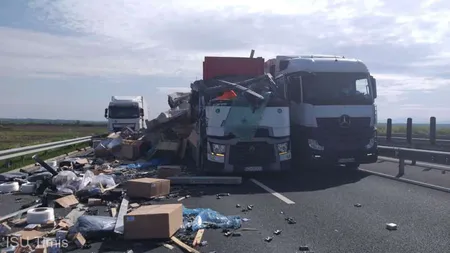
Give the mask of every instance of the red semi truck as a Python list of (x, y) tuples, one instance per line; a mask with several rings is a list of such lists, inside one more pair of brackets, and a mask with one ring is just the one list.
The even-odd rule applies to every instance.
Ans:
[(260, 57), (256, 58), (232, 57), (218, 57), (206, 56), (203, 63), (203, 80), (198, 80), (191, 84), (191, 113), (196, 126), (189, 137), (189, 145), (194, 159), (200, 171), (227, 173), (237, 172), (274, 171), (290, 170), (291, 153), (290, 148), (290, 135), (289, 106), (285, 99), (277, 94), (275, 84), (270, 75), (264, 75), (264, 59)]

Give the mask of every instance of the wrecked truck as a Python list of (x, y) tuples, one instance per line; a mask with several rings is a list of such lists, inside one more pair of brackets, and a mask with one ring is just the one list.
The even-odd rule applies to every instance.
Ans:
[(203, 79), (191, 83), (190, 109), (192, 121), (196, 125), (188, 138), (188, 146), (198, 168), (202, 172), (215, 172), (222, 173), (268, 171), (288, 171), (291, 166), (289, 103), (277, 93), (275, 84), (270, 74), (264, 74), (264, 58), (212, 57), (205, 57), (203, 64)]

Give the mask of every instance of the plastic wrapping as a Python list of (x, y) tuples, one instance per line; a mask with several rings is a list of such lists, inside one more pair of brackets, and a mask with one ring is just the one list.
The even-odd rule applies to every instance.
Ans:
[(31, 182), (44, 181), (53, 177), (53, 176), (54, 175), (47, 171), (43, 171), (43, 172), (36, 173), (31, 175), (27, 177), (27, 181)]
[(116, 154), (120, 152), (123, 139), (120, 137), (116, 137), (118, 138), (108, 138), (104, 140), (101, 141), (94, 149), (95, 155), (98, 157), (105, 157)]
[(100, 185), (100, 184), (104, 187), (111, 187), (115, 185), (116, 184), (113, 176), (111, 175), (106, 175), (102, 174), (94, 177), (92, 181), (92, 184), (96, 185)]
[(115, 181), (112, 175), (94, 175), (93, 171), (87, 170), (82, 178), (79, 178), (74, 172), (70, 171), (63, 171), (59, 173), (54, 178), (53, 176), (52, 182), (58, 191), (58, 192), (72, 194), (87, 187), (87, 186), (91, 186), (94, 188), (98, 188), (99, 184), (102, 184), (103, 187), (111, 187), (115, 185)]
[(27, 174), (20, 172), (6, 172), (8, 173), (4, 173), (0, 174), (0, 182), (9, 181), (11, 181), (17, 178), (25, 179), (27, 176)]
[(63, 193), (72, 194), (78, 190), (80, 185), (81, 180), (77, 176), (74, 172), (70, 171), (63, 171), (58, 173), (58, 175), (54, 176), (52, 180), (53, 185), (55, 186), (58, 191), (58, 192)]
[(234, 229), (241, 228), (241, 218), (238, 216), (225, 216), (211, 209), (207, 208), (208, 209), (201, 208), (191, 209), (183, 207), (183, 216), (186, 217), (192, 216), (196, 216), (194, 220), (189, 224), (192, 230), (192, 231), (196, 231), (200, 229), (209, 228)]
[(84, 215), (79, 217), (75, 225), (70, 228), (69, 234), (74, 234), (78, 232), (82, 234), (83, 236), (88, 237), (94, 236), (98, 235), (102, 233), (113, 232), (116, 222), (117, 218), (113, 217), (103, 216), (94, 216)]

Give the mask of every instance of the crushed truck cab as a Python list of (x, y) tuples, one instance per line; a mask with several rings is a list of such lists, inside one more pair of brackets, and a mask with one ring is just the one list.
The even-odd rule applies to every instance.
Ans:
[(189, 137), (189, 142), (193, 156), (200, 170), (212, 172), (230, 173), (236, 172), (277, 171), (290, 169), (291, 156), (289, 106), (288, 102), (277, 94), (276, 87), (271, 75), (264, 75), (264, 58), (206, 57), (203, 64), (204, 70), (204, 79), (196, 81), (191, 84), (191, 113), (196, 126)]

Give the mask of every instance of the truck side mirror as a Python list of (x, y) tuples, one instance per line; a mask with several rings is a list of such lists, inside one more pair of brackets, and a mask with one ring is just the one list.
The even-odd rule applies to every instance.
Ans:
[(376, 79), (372, 76), (370, 76), (370, 81), (373, 95), (374, 100), (376, 97), (377, 99), (377, 92)]
[(144, 109), (142, 108), (140, 108), (140, 116), (143, 117), (144, 115)]
[(107, 118), (108, 118), (108, 109), (106, 108), (104, 112), (104, 117)]

